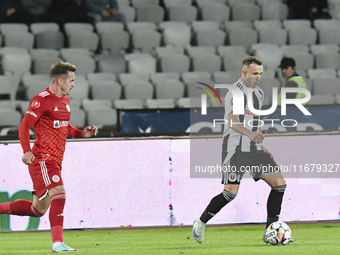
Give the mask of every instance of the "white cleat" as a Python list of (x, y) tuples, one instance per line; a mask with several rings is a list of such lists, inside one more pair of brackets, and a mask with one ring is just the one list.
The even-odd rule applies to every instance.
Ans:
[(202, 243), (204, 238), (204, 232), (206, 223), (202, 222), (199, 217), (194, 221), (193, 226), (192, 234), (194, 239), (194, 240), (199, 243)]
[(70, 247), (66, 244), (63, 242), (57, 242), (53, 244), (52, 247), (51, 251), (54, 253), (70, 253), (72, 252), (75, 253), (80, 251), (76, 249), (74, 249)]

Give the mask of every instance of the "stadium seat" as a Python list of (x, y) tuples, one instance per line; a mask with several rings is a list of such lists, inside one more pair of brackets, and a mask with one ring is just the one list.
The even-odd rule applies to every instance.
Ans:
[(335, 96), (336, 104), (340, 104), (340, 95), (337, 95)]
[(221, 46), (217, 47), (218, 54), (223, 57), (228, 55), (232, 52), (241, 52), (246, 53), (246, 48), (244, 46), (238, 45), (228, 45), (224, 46)]
[(254, 0), (228, 0), (228, 4), (231, 8), (232, 7), (237, 4), (256, 4), (256, 1)]
[[(283, 55), (281, 49), (275, 49), (277, 50), (272, 49), (269, 51), (265, 49), (261, 49), (256, 51), (255, 56), (256, 56), (262, 60), (264, 68), (264, 70), (277, 70), (278, 67), (282, 59)], [(240, 64), (242, 62), (241, 60)]]
[(116, 0), (119, 6), (122, 5), (128, 5), (129, 7), (130, 3), (130, 0)]
[(103, 55), (98, 61), (97, 68), (98, 66), (97, 71), (103, 73), (112, 73), (116, 75), (117, 76), (121, 73), (127, 72), (126, 71), (126, 62), (121, 56), (117, 55), (109, 54), (111, 55)]
[(232, 70), (234, 71), (217, 71), (213, 73), (213, 79), (215, 80), (228, 79), (232, 78), (236, 80), (237, 79), (241, 77), (241, 73), (238, 69), (238, 71), (236, 70)]
[(253, 54), (258, 50), (268, 50), (268, 51), (272, 50), (276, 50), (280, 49), (279, 45), (278, 44), (270, 43), (255, 43), (250, 46), (249, 52), (252, 54)]
[(282, 24), (280, 20), (255, 20), (254, 22), (254, 26), (257, 31), (260, 31), (266, 29), (275, 29), (282, 28)]
[(296, 52), (304, 52), (308, 53), (309, 51), (309, 46), (307, 45), (281, 45), (281, 47), (280, 47), (284, 56), (286, 56)]
[(35, 96), (46, 89), (48, 86), (49, 88), (49, 83), (42, 82), (38, 82), (38, 83), (31, 84), (31, 85), (27, 87), (26, 92), (26, 100), (32, 100), (34, 96)]
[(77, 128), (82, 129), (85, 127), (86, 121), (86, 114), (84, 110), (77, 108), (72, 108), (72, 105), (71, 108), (71, 113), (69, 123), (73, 126)]
[(102, 50), (107, 51), (111, 54), (115, 55), (119, 55), (123, 51), (124, 51), (129, 47), (129, 43), (130, 37), (128, 33), (124, 31), (112, 31), (110, 32), (103, 32), (100, 37), (101, 37), (101, 46)]
[(179, 75), (176, 73), (171, 72), (169, 73), (161, 72), (163, 73), (154, 73), (150, 74), (150, 81), (155, 85), (159, 84), (160, 83), (164, 82), (168, 80), (172, 80), (179, 81)]
[(30, 53), (32, 60), (33, 61), (34, 61), (40, 58), (45, 57), (58, 57), (60, 56), (60, 52), (58, 50), (52, 49), (30, 49)]
[(15, 81), (15, 77), (8, 75), (0, 75), (0, 95), (8, 95), (8, 99), (14, 102), (16, 98), (16, 94), (19, 86), (19, 82), (20, 80)]
[(124, 86), (132, 82), (137, 80), (140, 81), (149, 81), (148, 75), (147, 75), (140, 73), (121, 73), (119, 76), (120, 80), (120, 84), (121, 82), (122, 86)]
[(86, 74), (95, 72), (96, 67), (96, 63), (94, 59), (90, 56), (83, 55), (80, 55), (76, 56), (70, 56), (68, 59), (69, 62), (73, 64), (77, 67), (77, 71), (76, 69), (77, 74), (82, 74), (86, 75)]
[(196, 33), (196, 37), (197, 45), (200, 46), (211, 46), (215, 47), (222, 46), (224, 45), (226, 40), (226, 36), (225, 32), (219, 29), (209, 29), (205, 30), (200, 30)]
[(159, 5), (159, 0), (131, 0), (132, 5), (136, 8), (140, 6), (149, 5)]
[(4, 37), (4, 45), (8, 47), (14, 47), (25, 48), (29, 49), (33, 48), (34, 44), (34, 35), (30, 33), (26, 32), (20, 32), (14, 31), (10, 33), (7, 33)]
[(0, 54), (2, 58), (5, 54), (20, 54), (20, 55), (24, 54), (29, 55), (29, 50), (25, 48), (11, 47), (1, 47), (0, 50)]
[(181, 81), (177, 80), (165, 80), (162, 82), (160, 82), (155, 85), (155, 90), (156, 98), (161, 99), (168, 99), (166, 98), (175, 99), (182, 98), (184, 95), (185, 91), (185, 87), (184, 85)]
[(297, 28), (311, 28), (312, 23), (311, 22), (310, 20), (299, 20), (292, 19), (294, 20), (283, 20), (283, 26), (286, 30), (290, 31), (289, 30)]
[(82, 100), (82, 107), (87, 113), (89, 110), (96, 109), (110, 109), (112, 108), (112, 104), (111, 100), (105, 99), (90, 99), (86, 98)]
[(90, 86), (94, 86), (104, 81), (116, 81), (117, 79), (115, 74), (111, 73), (88, 73), (87, 75), (87, 79), (89, 83)]
[(83, 48), (64, 48), (60, 49), (60, 54), (63, 59), (67, 61), (70, 57), (81, 56), (89, 56), (93, 55), (91, 51), (87, 49)]
[(115, 109), (143, 109), (143, 101), (139, 99), (117, 99), (119, 100), (114, 100), (113, 104)]
[(173, 72), (179, 74), (179, 75), (183, 73), (184, 72), (188, 72), (190, 67), (190, 60), (188, 56), (181, 54), (175, 54), (171, 55), (168, 55), (163, 57), (160, 61), (160, 65), (162, 72)]
[(327, 68), (340, 69), (340, 54), (338, 53), (334, 54), (330, 53), (320, 53), (315, 56), (316, 58), (316, 67), (317, 69), (322, 68)]
[(103, 81), (93, 86), (91, 86), (92, 98), (95, 99), (106, 99), (111, 100), (120, 99), (122, 94), (122, 86), (118, 83), (114, 81)]
[(197, 6), (201, 9), (203, 7), (207, 5), (214, 4), (226, 4), (227, 0), (196, 0), (196, 2)]
[(183, 81), (185, 85), (187, 85), (189, 84), (191, 79), (210, 79), (211, 77), (211, 75), (207, 72), (197, 72), (193, 71), (195, 72), (185, 72), (181, 75), (182, 81)]
[(26, 74), (30, 73), (31, 67), (31, 57), (29, 54), (11, 53), (7, 53), (3, 55), (2, 60), (2, 68), (5, 75), (16, 75), (21, 78), (25, 74)]
[(340, 78), (315, 78), (313, 82), (313, 89), (314, 95), (332, 95), (334, 96), (340, 94), (340, 85), (339, 87)]
[(37, 74), (49, 74), (52, 66), (53, 65), (58, 62), (62, 60), (61, 59), (57, 57), (42, 57), (44, 58), (40, 58), (35, 61), (34, 61), (33, 65), (34, 73)]
[(128, 68), (129, 72), (134, 73), (139, 73), (148, 75), (151, 73), (155, 73), (156, 71), (156, 61), (153, 57), (142, 56), (128, 60)]
[(144, 101), (149, 98), (153, 98), (154, 88), (152, 84), (148, 82), (144, 81), (136, 81), (129, 83), (124, 86), (124, 94), (126, 99), (139, 99), (143, 101)]
[(22, 118), (20, 113), (18, 111), (9, 109), (0, 109), (0, 125), (3, 127), (7, 126), (8, 127), (18, 127), (20, 124)]
[(159, 25), (160, 30), (162, 30), (162, 31), (167, 28), (169, 27), (173, 27), (177, 28), (182, 27), (189, 27), (189, 26), (186, 22), (178, 21), (162, 21), (164, 22), (160, 22)]
[(196, 98), (181, 98), (176, 101), (176, 106), (180, 108), (196, 108), (201, 107), (201, 104), (200, 99)]
[(136, 12), (135, 8), (132, 7), (127, 5), (119, 5), (119, 12), (123, 14), (125, 16), (126, 22), (126, 23), (133, 22), (135, 21), (136, 17)]
[(284, 45), (287, 44), (287, 32), (285, 29), (277, 28), (269, 28), (267, 29), (263, 29), (260, 31), (259, 32), (259, 42), (262, 43), (272, 43), (280, 45)]
[(339, 45), (340, 43), (340, 27), (336, 28), (332, 28), (334, 27), (330, 28), (324, 28), (319, 31), (319, 38), (320, 44), (334, 44)]
[(33, 34), (36, 35), (42, 32), (50, 31), (54, 31), (56, 32), (60, 30), (60, 28), (58, 24), (53, 22), (44, 22), (40, 23), (33, 23), (30, 25), (30, 29)]
[(195, 21), (197, 18), (197, 16), (198, 12), (196, 7), (191, 5), (174, 5), (169, 7), (169, 20), (172, 21), (176, 21), (187, 22), (187, 23)]
[(157, 58), (160, 59), (165, 56), (169, 55), (178, 54), (184, 54), (184, 48), (182, 47), (176, 47), (169, 45), (170, 46), (162, 47), (156, 47), (154, 51)]
[(335, 97), (332, 95), (312, 95), (310, 100), (309, 100), (307, 104), (310, 105), (331, 105), (335, 103), (336, 101)]
[(229, 31), (229, 39), (230, 45), (240, 45), (246, 47), (247, 50), (252, 44), (254, 44), (258, 42), (258, 35), (256, 31), (252, 29), (249, 29), (243, 28), (241, 29)]
[(127, 24), (127, 28), (130, 33), (131, 34), (132, 34), (137, 31), (141, 30), (145, 30), (147, 29), (152, 30), (156, 30), (157, 27), (155, 23), (151, 22), (146, 22), (139, 21), (141, 22), (130, 22)]
[(316, 45), (312, 45), (310, 46), (310, 50), (313, 55), (316, 55), (322, 53), (330, 53), (337, 54), (339, 52), (339, 48), (338, 45), (334, 44), (329, 44), (325, 45), (323, 44), (320, 44)]
[(160, 109), (175, 108), (175, 103), (173, 99), (146, 99), (145, 104), (146, 108), (149, 109)]
[(47, 88), (50, 82), (50, 78), (49, 73), (47, 74), (28, 74), (23, 76), (22, 81), (24, 88), (26, 88), (33, 84), (40, 83), (45, 83)]
[(95, 27), (97, 32), (99, 35), (103, 33), (104, 32), (117, 31), (115, 30), (122, 31), (124, 30), (124, 24), (120, 22), (114, 22), (106, 21), (108, 22), (102, 21), (100, 22), (95, 23)]
[(98, 49), (99, 41), (99, 35), (93, 32), (83, 31), (79, 32), (76, 32), (69, 35), (69, 47), (72, 48), (84, 48), (88, 49), (93, 52), (94, 52)]
[(163, 34), (163, 39), (166, 46), (169, 45), (171, 45), (177, 47), (183, 47), (188, 44), (190, 44), (191, 36), (191, 32), (190, 27), (168, 27), (164, 29)]
[(185, 48), (188, 55), (192, 58), (195, 56), (205, 54), (215, 54), (216, 52), (216, 48), (212, 46), (195, 46), (187, 45)]
[(261, 78), (275, 78), (275, 72), (276, 74), (275, 70), (264, 70), (263, 75), (262, 73)]
[(223, 4), (211, 3), (213, 4), (203, 6), (201, 9), (201, 11), (202, 19), (205, 21), (211, 21), (222, 22), (226, 21), (230, 19), (230, 9), (227, 5)]
[(195, 71), (204, 72), (208, 72), (211, 74), (217, 71), (221, 70), (221, 64), (222, 62), (220, 56), (214, 54), (208, 53), (204, 54), (202, 54), (194, 56), (192, 60), (193, 66), (193, 70)]
[(333, 28), (338, 29), (340, 26), (340, 20), (336, 19), (317, 19), (315, 20), (314, 20), (313, 24), (315, 28), (316, 29), (320, 31), (324, 29), (331, 29)]
[(192, 2), (191, 0), (163, 0), (165, 6), (168, 10), (171, 6), (179, 6), (177, 5), (181, 6), (182, 5), (189, 6), (193, 3)]
[(289, 10), (287, 5), (281, 2), (274, 2), (270, 1), (265, 4), (260, 7), (262, 7), (261, 9), (262, 19), (265, 20), (285, 20), (288, 18), (288, 14)]
[(303, 28), (299, 27), (301, 28), (294, 28), (288, 31), (289, 39), (289, 44), (294, 45), (300, 45), (302, 44), (307, 45), (311, 45), (316, 44), (317, 36), (317, 32), (315, 29), (311, 28)]
[(230, 32), (234, 30), (237, 30), (245, 28), (248, 29), (253, 29), (253, 23), (251, 21), (245, 20), (242, 20), (238, 21), (226, 21), (225, 20), (224, 25), (226, 32)]
[(94, 27), (92, 24), (88, 23), (81, 23), (73, 22), (69, 22), (64, 24), (64, 29), (67, 36), (69, 36), (72, 34), (80, 32), (78, 31), (85, 32), (94, 32)]
[(29, 31), (29, 27), (26, 24), (22, 23), (1, 23), (0, 26), (0, 30), (2, 35), (7, 35), (5, 34), (12, 33), (13, 31), (20, 32), (27, 32)]
[(232, 8), (232, 20), (236, 21), (239, 20), (253, 21), (261, 19), (260, 18), (261, 10), (259, 6), (255, 4), (243, 3), (245, 4), (239, 3), (241, 4), (235, 4)]
[(87, 125), (92, 125), (95, 123), (98, 128), (102, 128), (106, 126), (115, 126), (117, 123), (117, 114), (116, 110), (111, 108), (112, 109), (107, 108), (104, 108), (100, 109), (95, 109), (89, 110), (86, 114), (87, 121)]
[(259, 83), (260, 89), (261, 87), (264, 92), (264, 95), (267, 100), (268, 104), (271, 105), (272, 101), (272, 88), (277, 88), (277, 92), (280, 93), (281, 84), (278, 78), (261, 78), (260, 82)]
[(158, 32), (154, 30), (146, 29), (140, 29), (142, 30), (135, 31), (132, 35), (132, 40), (134, 48), (140, 50), (140, 52), (152, 53), (150, 52), (156, 47), (160, 46), (161, 42), (161, 34)]
[(283, 2), (286, 0), (257, 0), (257, 4), (261, 6), (268, 3), (269, 2), (275, 2), (273, 1), (278, 2)]
[(312, 79), (319, 78), (336, 78), (336, 71), (334, 69), (330, 68), (321, 68), (317, 69), (307, 69), (308, 77)]
[(157, 23), (162, 22), (164, 19), (165, 12), (163, 8), (157, 5), (141, 5), (136, 8), (137, 9), (136, 14), (136, 19), (138, 22), (141, 21), (145, 21)]
[[(16, 108), (16, 102), (13, 100), (0, 100), (0, 109), (6, 109), (15, 110)], [(1, 86), (0, 88), (0, 95), (2, 95)]]
[(45, 32), (41, 32), (35, 35), (35, 42), (36, 48), (51, 49), (60, 49), (64, 47), (64, 43), (65, 39), (63, 33), (59, 31), (43, 31)]
[(193, 21), (191, 24), (193, 31), (196, 32), (200, 30), (213, 29), (219, 29), (220, 27), (220, 26), (219, 22), (213, 21)]

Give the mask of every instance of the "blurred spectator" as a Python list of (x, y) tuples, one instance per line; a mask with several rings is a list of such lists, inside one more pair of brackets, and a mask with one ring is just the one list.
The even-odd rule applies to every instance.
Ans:
[(24, 22), (22, 12), (22, 7), (20, 1), (21, 0), (1, 0), (0, 3), (0, 23), (9, 23)]
[(119, 6), (118, 8), (118, 4), (116, 0), (84, 0), (85, 5), (89, 13), (88, 14), (93, 17), (95, 18), (95, 22), (102, 21), (110, 21), (126, 23), (124, 14), (118, 12)]
[(87, 15), (86, 12), (87, 12), (85, 7), (82, 3), (81, 1), (73, 0), (52, 0), (51, 9), (51, 11), (60, 14), (63, 20), (63, 23), (72, 22), (78, 22), (93, 23), (94, 19)]
[(331, 17), (329, 13), (328, 0), (288, 0), (287, 3), (290, 9), (290, 18), (295, 19), (312, 19), (310, 20), (319, 19), (330, 19)]

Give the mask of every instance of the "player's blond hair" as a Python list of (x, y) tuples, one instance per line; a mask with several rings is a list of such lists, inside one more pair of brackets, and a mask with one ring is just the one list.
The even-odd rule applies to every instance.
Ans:
[(52, 66), (50, 73), (50, 77), (53, 78), (62, 75), (67, 75), (69, 71), (71, 72), (75, 72), (77, 68), (76, 67), (76, 66), (67, 62), (65, 62), (59, 61), (59, 62), (53, 65)]
[(261, 66), (262, 66), (262, 62), (259, 58), (252, 56), (245, 58), (242, 63), (242, 66), (248, 66), (248, 68), (251, 64), (255, 64)]

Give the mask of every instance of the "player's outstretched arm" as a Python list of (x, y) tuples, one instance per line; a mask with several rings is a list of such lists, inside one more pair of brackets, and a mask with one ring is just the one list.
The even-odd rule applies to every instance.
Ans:
[(94, 136), (96, 136), (98, 134), (98, 130), (96, 126), (92, 125), (93, 126), (88, 126), (84, 128), (81, 132), (82, 137), (87, 138)]

